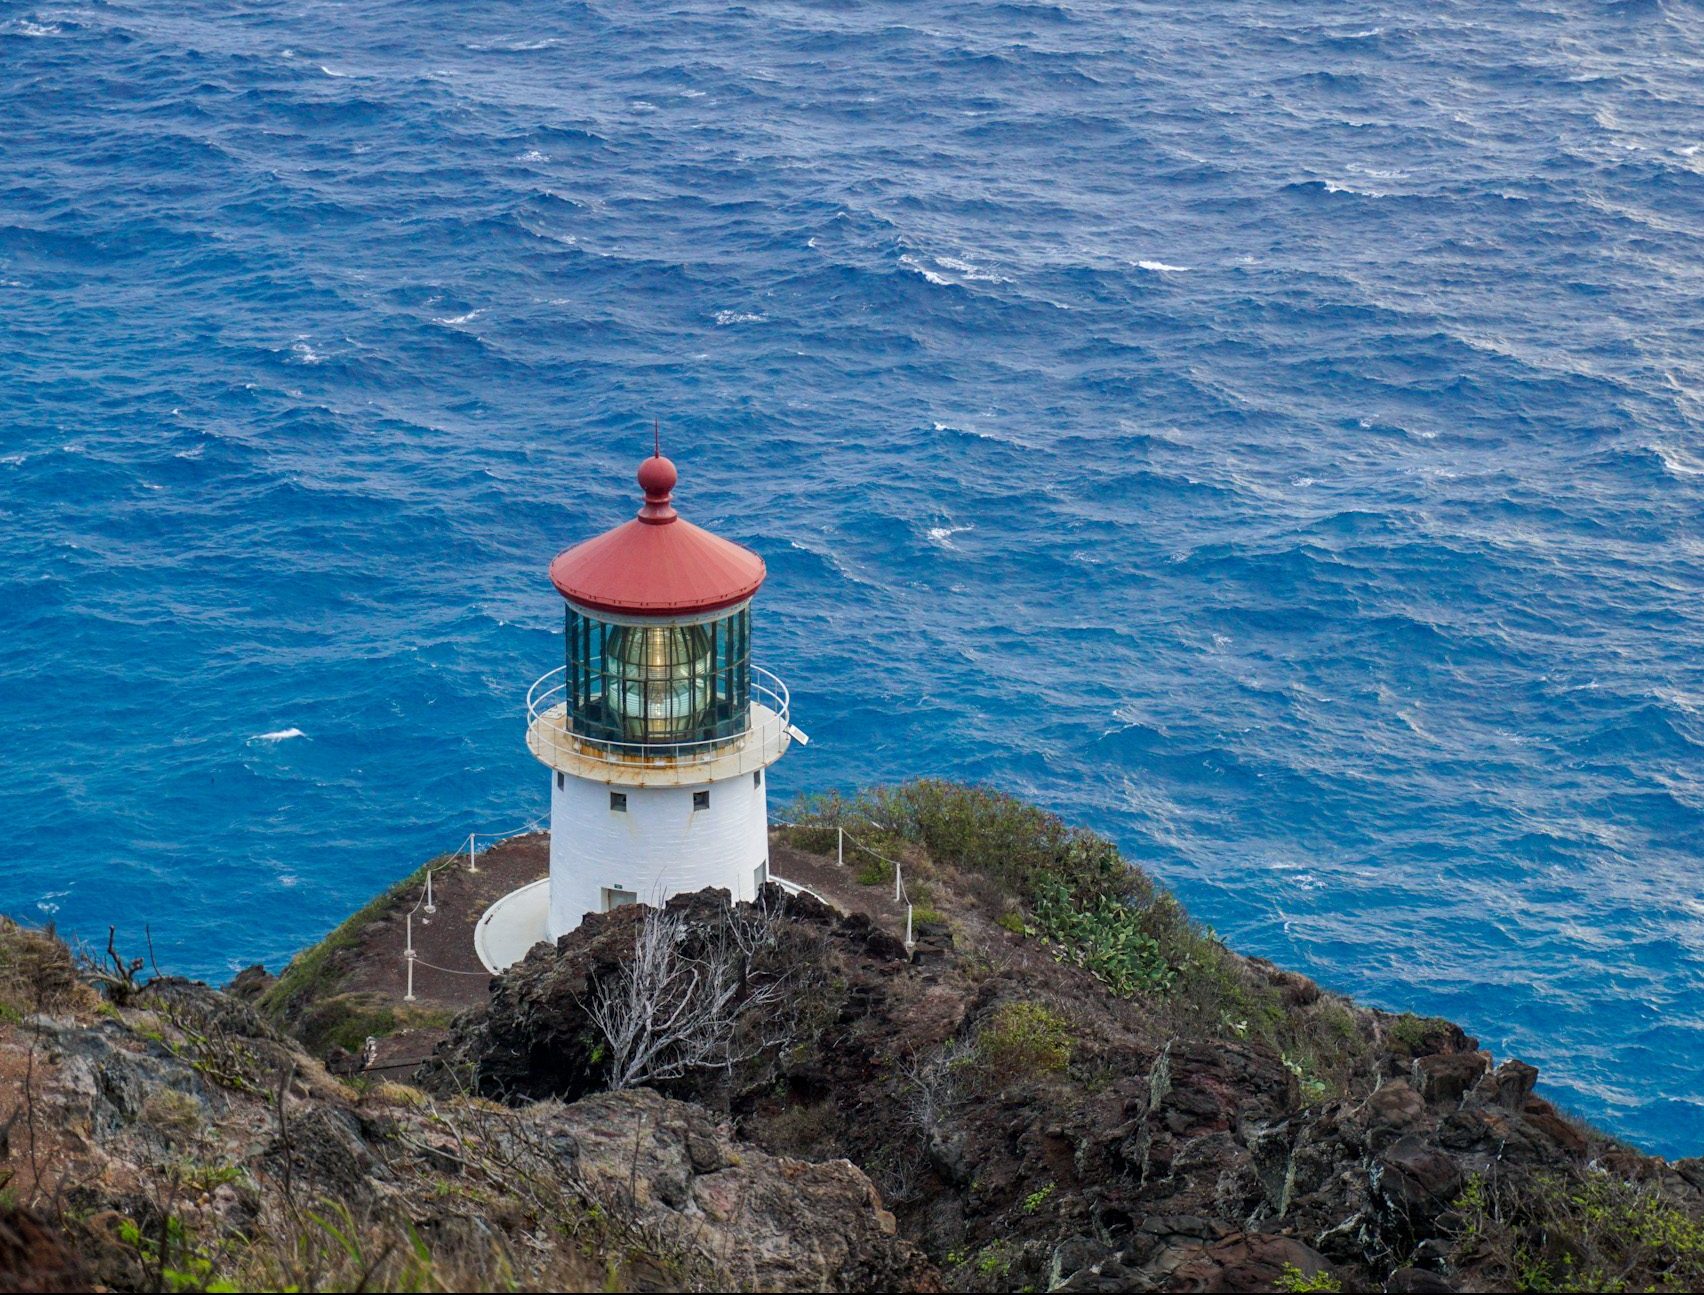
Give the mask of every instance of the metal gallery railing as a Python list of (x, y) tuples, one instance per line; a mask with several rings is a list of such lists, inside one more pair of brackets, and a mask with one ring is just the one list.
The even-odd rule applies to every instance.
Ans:
[(754, 664), (751, 669), (751, 720), (743, 734), (683, 742), (622, 742), (575, 733), (569, 724), (566, 667), (559, 667), (536, 680), (527, 695), (528, 728), (541, 726), (553, 745), (565, 745), (578, 757), (612, 764), (629, 765), (664, 762), (674, 765), (708, 763), (722, 759), (738, 747), (765, 748), (790, 732), (790, 695), (781, 678)]

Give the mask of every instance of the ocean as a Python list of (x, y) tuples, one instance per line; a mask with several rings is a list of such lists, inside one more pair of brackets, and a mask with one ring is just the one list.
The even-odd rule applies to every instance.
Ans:
[(992, 782), (1107, 832), (1228, 941), (1379, 1006), (1452, 1017), (1497, 1053), (1533, 1060), (1551, 1097), (1647, 1150), (1704, 1153), (1704, 11), (1680, 0), (1351, 3), (713, 3), (111, 2), (0, 9), (0, 910), (79, 936), (208, 979), (287, 957), (427, 856), (541, 812), (548, 778), (522, 744), (527, 686), (560, 662), (561, 605), (544, 572), (557, 550), (630, 516), (654, 418), (679, 469), (682, 514), (756, 549), (771, 571), (756, 608), (757, 659), (788, 681), (810, 742), (773, 770), (773, 797), (928, 775)]

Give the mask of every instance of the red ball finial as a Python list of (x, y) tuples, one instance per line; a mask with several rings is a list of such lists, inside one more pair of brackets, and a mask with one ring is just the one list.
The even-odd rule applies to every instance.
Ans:
[(645, 504), (638, 514), (641, 520), (657, 523), (675, 520), (676, 514), (670, 503), (672, 491), (678, 480), (677, 470), (671, 460), (657, 453), (642, 462), (637, 473), (638, 483), (645, 493)]

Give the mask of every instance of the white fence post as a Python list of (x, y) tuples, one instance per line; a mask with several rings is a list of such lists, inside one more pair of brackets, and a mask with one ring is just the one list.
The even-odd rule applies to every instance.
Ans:
[(894, 900), (896, 904), (901, 902), (903, 886), (902, 879), (902, 869), (900, 864), (896, 860), (895, 865), (895, 875), (896, 873)]
[(844, 868), (844, 853), (845, 833), (843, 827), (837, 827), (837, 865)]
[(907, 904), (907, 914), (905, 944), (906, 948), (909, 949), (914, 945), (913, 932), (913, 915), (912, 906)]
[(416, 955), (412, 943), (412, 912), (407, 915), (405, 958), (407, 979), (404, 1001), (409, 1002), (415, 1001), (413, 982), (414, 978), (414, 963)]
[(467, 843), (468, 849), (469, 869), (471, 873), (477, 873), (477, 869), (475, 861), (475, 852), (476, 854), (475, 842), (476, 834), (471, 832)]
[(424, 912), (429, 915), (435, 914), (436, 910), (433, 894), (433, 869), (429, 867), (427, 873)]

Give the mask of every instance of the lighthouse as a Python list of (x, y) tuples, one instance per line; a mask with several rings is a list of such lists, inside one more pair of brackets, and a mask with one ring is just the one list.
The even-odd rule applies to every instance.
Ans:
[(659, 905), (676, 894), (721, 887), (735, 900), (751, 900), (769, 877), (766, 772), (801, 734), (791, 725), (787, 687), (752, 661), (751, 604), (767, 573), (757, 554), (686, 521), (672, 505), (678, 470), (659, 449), (637, 469), (644, 500), (635, 518), (561, 552), (550, 565), (550, 579), (565, 602), (565, 664), (538, 679), (528, 695), (527, 744), (551, 776), (549, 879), (504, 896), (481, 918), (475, 939), (482, 961), (494, 971), (519, 958), (534, 941), (558, 939), (590, 914), (637, 903)]

